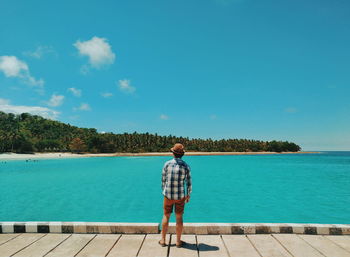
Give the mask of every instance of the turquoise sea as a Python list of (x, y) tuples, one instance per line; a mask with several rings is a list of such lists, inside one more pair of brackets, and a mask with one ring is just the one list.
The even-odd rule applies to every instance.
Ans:
[[(223, 156), (185, 156), (184, 160), (191, 166), (193, 181), (193, 193), (190, 201), (185, 208), (184, 222), (280, 222), (313, 223), (350, 223), (350, 152), (322, 152), (318, 154), (249, 155)], [(160, 222), (162, 215), (161, 172), (163, 163), (171, 157), (92, 157), (85, 158), (40, 160), (35, 162), (17, 161), (0, 161), (0, 221), (92, 221), (115, 222)]]

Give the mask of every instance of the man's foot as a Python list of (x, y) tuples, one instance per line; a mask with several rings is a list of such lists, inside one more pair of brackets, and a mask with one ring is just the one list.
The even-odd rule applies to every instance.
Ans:
[(180, 241), (180, 243), (176, 243), (176, 247), (179, 248), (180, 248), (185, 244), (187, 243), (183, 241)]
[(164, 241), (160, 240), (158, 243), (160, 244), (158, 245), (161, 245), (163, 247), (167, 246)]

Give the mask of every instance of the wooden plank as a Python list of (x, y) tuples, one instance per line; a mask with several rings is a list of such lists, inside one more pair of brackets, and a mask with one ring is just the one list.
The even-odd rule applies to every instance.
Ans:
[(199, 256), (203, 257), (210, 256), (218, 257), (221, 256), (228, 256), (228, 255), (223, 242), (220, 235), (198, 235), (197, 237), (197, 241), (199, 253)]
[(0, 246), (0, 257), (7, 257), (12, 255), (31, 244), (32, 243), (37, 240), (44, 236), (45, 236), (45, 234), (41, 234), (33, 233), (35, 234), (29, 233), (25, 233), (27, 234), (22, 234), (15, 238), (5, 243)]
[(260, 256), (257, 251), (245, 235), (222, 235), (222, 238), (226, 246), (231, 257), (260, 257)]
[(90, 240), (96, 236), (95, 234), (72, 234), (69, 238), (55, 248), (44, 257), (72, 257), (76, 255)]
[(183, 241), (187, 243), (182, 246), (184, 247), (178, 248), (176, 246), (176, 234), (171, 235), (171, 245), (170, 249), (169, 256), (174, 257), (197, 257), (198, 255), (197, 245), (195, 235), (182, 235), (181, 238), (182, 242)]
[(138, 257), (154, 257), (167, 256), (167, 253), (168, 247), (161, 247), (158, 243), (158, 242), (161, 238), (161, 235), (159, 234), (147, 234), (144, 241), (139, 253)]
[(20, 235), (21, 234), (14, 234), (10, 233), (12, 234), (0, 234), (0, 245), (5, 243), (10, 240)]
[(331, 257), (350, 257), (350, 253), (345, 250), (328, 239), (321, 235), (298, 235), (302, 238), (315, 248), (325, 255)]
[(36, 257), (45, 255), (47, 253), (54, 248), (64, 240), (71, 235), (67, 234), (47, 234), (46, 236), (40, 239), (21, 251), (14, 255), (16, 257)]
[(145, 235), (122, 235), (121, 237), (112, 249), (107, 256), (110, 257), (135, 257), (137, 254), (145, 237)]
[(273, 237), (275, 237), (284, 247), (288, 249), (289, 252), (293, 255), (297, 257), (301, 256), (310, 257), (325, 257), (302, 239), (300, 238), (295, 234), (274, 234)]
[(292, 255), (287, 252), (275, 238), (273, 238), (271, 234), (260, 234), (258, 235), (247, 235), (247, 237), (255, 247), (257, 249), (261, 256), (272, 257), (291, 257)]
[(120, 235), (115, 235), (100, 234), (102, 235), (98, 235), (77, 255), (75, 256), (80, 257), (89, 257), (100, 256), (104, 256), (107, 254), (117, 241), (119, 239)]
[(326, 238), (332, 241), (338, 245), (344, 248), (345, 249), (350, 252), (350, 236), (344, 235), (343, 236), (337, 235), (327, 235)]

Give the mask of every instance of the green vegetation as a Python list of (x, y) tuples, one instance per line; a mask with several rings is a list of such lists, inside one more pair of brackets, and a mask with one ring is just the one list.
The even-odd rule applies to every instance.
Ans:
[(191, 139), (182, 137), (168, 136), (160, 136), (156, 134), (142, 133), (125, 133), (121, 134), (107, 133), (97, 133), (96, 129), (80, 128), (57, 121), (51, 120), (35, 115), (31, 115), (27, 113), (16, 115), (9, 113), (0, 112), (0, 152), (15, 152), (19, 153), (40, 152), (64, 152), (68, 151), (75, 152), (107, 153), (122, 152), (167, 152), (174, 143), (179, 142), (184, 144), (187, 151), (227, 152), (266, 151), (280, 152), (289, 151), (295, 152), (300, 151), (300, 147), (294, 143), (278, 141), (265, 141), (241, 139), (211, 140), (213, 139)]

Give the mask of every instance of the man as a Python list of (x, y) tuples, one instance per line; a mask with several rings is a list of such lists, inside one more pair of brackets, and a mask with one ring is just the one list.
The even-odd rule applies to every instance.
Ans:
[[(183, 226), (183, 216), (185, 203), (189, 202), (192, 189), (192, 185), (190, 169), (189, 165), (185, 164), (187, 163), (181, 159), (185, 152), (182, 144), (177, 143), (170, 149), (174, 156), (172, 160), (165, 162), (162, 172), (162, 192), (164, 196), (164, 215), (162, 221), (162, 239), (158, 242), (162, 247), (166, 246), (166, 235), (168, 227), (169, 221), (170, 216), (173, 210), (173, 206), (175, 205), (176, 222), (176, 234), (177, 236), (176, 247), (181, 247), (184, 242), (181, 241), (181, 237)], [(187, 186), (187, 195), (185, 192), (185, 181)]]

